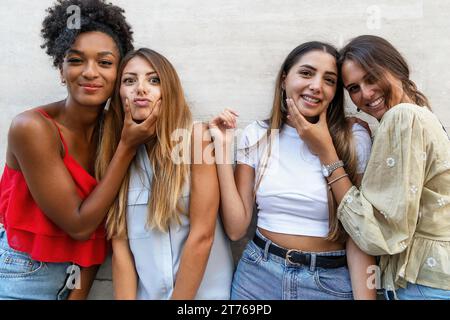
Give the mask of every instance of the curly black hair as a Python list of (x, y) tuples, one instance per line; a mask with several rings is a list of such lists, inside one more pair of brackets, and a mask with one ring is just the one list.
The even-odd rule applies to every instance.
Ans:
[[(125, 11), (121, 8), (110, 3), (106, 3), (105, 0), (58, 0), (54, 5), (46, 10), (48, 14), (45, 18), (42, 25), (41, 34), (44, 40), (42, 48), (46, 48), (46, 53), (53, 58), (53, 65), (56, 67), (61, 67), (67, 50), (71, 47), (80, 33), (92, 31), (99, 31), (107, 34), (112, 37), (116, 44), (122, 58), (128, 51), (133, 50), (133, 33), (123, 14)], [(80, 9), (80, 16), (81, 16), (79, 28), (68, 28), (68, 20), (73, 14), (69, 7), (75, 5)]]

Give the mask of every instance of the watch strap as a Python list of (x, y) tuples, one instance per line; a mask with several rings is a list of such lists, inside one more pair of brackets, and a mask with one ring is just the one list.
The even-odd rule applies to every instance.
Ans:
[(344, 166), (344, 162), (341, 160), (339, 160), (331, 164), (325, 166), (327, 169), (330, 175), (337, 169)]

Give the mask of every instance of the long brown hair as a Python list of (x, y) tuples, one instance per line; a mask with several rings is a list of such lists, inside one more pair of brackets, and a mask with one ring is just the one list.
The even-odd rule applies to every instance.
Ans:
[(431, 109), (429, 102), (426, 96), (418, 90), (416, 85), (410, 78), (410, 70), (406, 61), (397, 49), (390, 43), (386, 40), (380, 37), (372, 35), (361, 35), (351, 40), (340, 52), (340, 57), (338, 61), (339, 70), (347, 59), (357, 63), (376, 80), (385, 95), (385, 100), (389, 109), (393, 106), (392, 97), (392, 86), (386, 76), (386, 70), (395, 77), (401, 81), (404, 93), (418, 106), (425, 106)]
[[(186, 102), (180, 80), (172, 64), (162, 55), (148, 48), (142, 48), (131, 52), (124, 57), (119, 67), (115, 90), (110, 106), (105, 115), (103, 125), (103, 132), (96, 164), (96, 172), (98, 180), (103, 177), (119, 143), (123, 126), (124, 113), (120, 95), (121, 78), (125, 67), (129, 61), (135, 57), (141, 57), (150, 63), (160, 78), (161, 94), (161, 110), (156, 123), (156, 134), (146, 145), (153, 171), (152, 190), (148, 208), (148, 224), (162, 231), (167, 231), (169, 224), (173, 221), (180, 221), (179, 215), (181, 211), (179, 200), (183, 187), (189, 176), (189, 163), (176, 164), (172, 159), (172, 151), (177, 143), (170, 138), (175, 129), (184, 129), (190, 133), (192, 128), (192, 115)], [(109, 210), (106, 223), (108, 238), (118, 236), (122, 237), (126, 236), (126, 214), (129, 182), (130, 176), (129, 171), (122, 183), (118, 196)], [(188, 141), (183, 141), (184, 145), (190, 146), (190, 134), (185, 137)]]
[[(283, 80), (293, 66), (300, 60), (303, 55), (312, 51), (320, 51), (325, 52), (331, 55), (337, 60), (339, 56), (337, 49), (326, 43), (314, 41), (301, 44), (290, 52), (284, 61), (277, 75), (273, 104), (270, 116), (268, 120), (268, 129), (264, 137), (267, 142), (265, 154), (257, 169), (255, 188), (254, 193), (258, 189), (263, 177), (271, 151), (271, 133), (276, 129), (280, 130), (286, 121), (287, 113), (284, 90), (282, 87)], [(327, 110), (327, 121), (331, 136), (339, 157), (344, 161), (346, 170), (352, 182), (355, 183), (356, 179), (357, 157), (351, 128), (345, 118), (344, 109), (344, 97), (343, 86), (340, 74), (338, 69), (338, 76), (335, 95)], [(329, 205), (331, 209), (329, 212), (329, 232), (326, 239), (333, 241), (342, 241), (347, 238), (345, 231), (337, 218), (334, 201), (333, 197), (329, 198)]]

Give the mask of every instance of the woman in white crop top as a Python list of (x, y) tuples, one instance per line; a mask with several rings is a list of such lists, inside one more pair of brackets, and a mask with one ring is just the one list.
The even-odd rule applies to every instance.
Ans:
[(228, 109), (210, 121), (210, 131), (214, 139), (217, 166), (221, 195), (221, 211), (225, 229), (231, 240), (238, 240), (244, 236), (250, 223), (255, 203), (258, 211), (257, 227), (255, 238), (249, 242), (241, 258), (233, 279), (231, 299), (374, 299), (376, 295), (375, 285), (369, 280), (376, 260), (362, 252), (346, 234), (336, 218), (334, 200), (324, 177), (342, 164), (337, 163), (327, 168), (322, 166), (318, 157), (312, 153), (302, 140), (290, 119), (286, 99), (294, 99), (304, 117), (314, 124), (321, 117), (326, 117), (335, 145), (349, 175), (353, 182), (359, 184), (370, 152), (371, 140), (366, 130), (358, 125), (352, 125), (344, 118), (343, 101), (343, 89), (336, 63), (338, 52), (333, 46), (319, 42), (308, 42), (297, 47), (286, 58), (277, 77), (272, 111), (268, 121), (257, 121), (246, 127), (238, 146), (236, 167), (233, 175), (232, 147), (236, 125), (237, 113)]

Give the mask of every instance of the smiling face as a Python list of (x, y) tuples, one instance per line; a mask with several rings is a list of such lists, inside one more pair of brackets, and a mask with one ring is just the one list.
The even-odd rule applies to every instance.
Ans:
[(160, 79), (153, 67), (147, 60), (139, 56), (136, 56), (129, 60), (124, 68), (121, 78), (120, 95), (123, 107), (127, 98), (129, 102), (131, 109), (132, 118), (136, 121), (141, 121), (147, 119), (151, 112), (154, 105), (161, 97)]
[(82, 33), (77, 36), (76, 40), (65, 56), (61, 69), (61, 75), (67, 85), (68, 93), (68, 100), (81, 105), (92, 106), (101, 106), (111, 96), (116, 78), (119, 59), (119, 52), (113, 39), (105, 33), (95, 31)]
[(392, 76), (389, 72), (385, 71), (385, 77), (391, 89), (391, 101), (387, 101), (385, 92), (377, 80), (358, 63), (347, 59), (342, 66), (342, 76), (345, 88), (346, 88), (354, 104), (363, 111), (380, 120), (389, 107), (397, 104), (404, 100), (404, 94), (401, 81)]
[(307, 53), (302, 56), (297, 63), (292, 66), (282, 83), (282, 87), (285, 89), (287, 98), (292, 98), (299, 108), (301, 113), (307, 118), (313, 118), (318, 116), (323, 110), (327, 108), (330, 103), (333, 99), (336, 92), (337, 78), (337, 69), (335, 57), (323, 51), (315, 50)]

